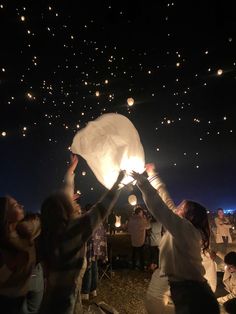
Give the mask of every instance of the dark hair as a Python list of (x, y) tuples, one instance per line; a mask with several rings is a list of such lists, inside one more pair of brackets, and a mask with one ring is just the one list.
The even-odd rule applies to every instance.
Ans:
[(3, 238), (7, 237), (6, 236), (6, 233), (8, 225), (7, 217), (8, 203), (8, 197), (0, 197), (0, 238), (2, 243)]
[(143, 212), (143, 209), (142, 208), (138, 206), (138, 207), (135, 208), (135, 214), (137, 215), (141, 212)]
[(225, 211), (221, 208), (218, 208), (217, 210), (217, 214), (219, 211), (223, 211), (223, 212)]
[(209, 248), (210, 230), (207, 212), (206, 208), (200, 204), (196, 202), (188, 200), (184, 200), (185, 204), (184, 207), (185, 211), (185, 215), (184, 217), (188, 220), (199, 230), (200, 230), (202, 237), (202, 244), (203, 252)]
[(73, 204), (67, 194), (62, 191), (58, 191), (51, 195), (46, 199), (44, 201), (41, 207), (41, 236), (40, 243), (43, 257), (46, 262), (50, 264), (50, 262), (53, 258), (53, 253), (58, 244), (60, 240), (60, 237), (63, 233), (68, 224), (69, 220), (73, 213), (74, 209)]
[(236, 267), (236, 252), (232, 251), (230, 252), (229, 253), (225, 255), (224, 260), (225, 264), (230, 265), (232, 265)]

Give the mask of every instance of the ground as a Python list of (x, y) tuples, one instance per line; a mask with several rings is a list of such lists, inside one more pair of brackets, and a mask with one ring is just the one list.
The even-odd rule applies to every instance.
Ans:
[(115, 271), (111, 279), (104, 278), (99, 282), (98, 291), (98, 295), (95, 302), (103, 301), (108, 304), (112, 306), (121, 314), (141, 314), (145, 313), (144, 300), (145, 294), (152, 274), (143, 272), (124, 269)]
[[(131, 248), (129, 234), (119, 234), (109, 238), (109, 242), (112, 248), (112, 253), (113, 267), (112, 272), (106, 272), (108, 275), (113, 274), (109, 280), (106, 276), (99, 280), (97, 292), (98, 292), (98, 296), (90, 300), (90, 302), (85, 305), (87, 306), (93, 302), (104, 302), (115, 308), (120, 314), (142, 314), (146, 313), (144, 305), (144, 300), (148, 285), (151, 278), (151, 271), (142, 272), (138, 270), (131, 270), (130, 268)], [(223, 272), (218, 272), (218, 284), (216, 294), (217, 297), (226, 293), (222, 284)], [(229, 250), (236, 250), (236, 242), (229, 246)]]

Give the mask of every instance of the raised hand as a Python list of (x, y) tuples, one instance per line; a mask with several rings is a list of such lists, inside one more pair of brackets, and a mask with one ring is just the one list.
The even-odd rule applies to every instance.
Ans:
[(141, 184), (147, 180), (144, 174), (145, 173), (140, 174), (134, 171), (133, 170), (130, 174), (130, 176), (134, 178), (134, 180), (136, 180), (138, 184)]
[(76, 168), (78, 163), (78, 159), (77, 155), (73, 154), (71, 154), (70, 157), (70, 164), (68, 168), (68, 172), (69, 170), (72, 174), (74, 172)]
[(147, 163), (145, 166), (146, 171), (148, 175), (149, 176), (153, 176), (151, 175), (155, 174), (156, 171), (154, 163)]
[(117, 189), (119, 185), (123, 179), (126, 173), (126, 171), (124, 170), (120, 170), (119, 174), (115, 183), (113, 184), (112, 189)]

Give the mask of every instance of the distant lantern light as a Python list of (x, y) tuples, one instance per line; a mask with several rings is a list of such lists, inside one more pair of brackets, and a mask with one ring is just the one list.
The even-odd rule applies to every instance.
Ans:
[(176, 66), (179, 67), (180, 65), (179, 61), (178, 63), (177, 61)]
[(105, 80), (105, 84), (108, 84), (108, 80)]
[(4, 130), (1, 134), (4, 138), (7, 134)]
[(118, 228), (121, 226), (121, 216), (116, 216), (116, 218), (115, 227)]
[(23, 127), (23, 131), (26, 131), (27, 129), (27, 127)]
[(134, 99), (130, 97), (130, 98), (127, 99), (127, 102), (128, 106), (133, 106), (134, 104)]
[(232, 38), (231, 37), (227, 40), (230, 42), (232, 42)]
[(25, 16), (21, 16), (20, 20), (21, 18), (21, 21), (25, 21)]
[(85, 170), (84, 172), (83, 170), (82, 175), (85, 176), (86, 174)]
[(34, 98), (33, 97), (31, 93), (27, 93), (27, 97), (30, 99)]
[(2, 68), (2, 72), (5, 72), (5, 68)]
[(223, 74), (223, 70), (222, 69), (218, 69), (217, 71), (217, 75), (220, 76)]
[(128, 197), (128, 201), (130, 205), (135, 206), (137, 203), (137, 197), (133, 194)]
[(98, 91), (97, 90), (95, 94), (97, 98), (98, 97), (100, 96), (100, 92)]

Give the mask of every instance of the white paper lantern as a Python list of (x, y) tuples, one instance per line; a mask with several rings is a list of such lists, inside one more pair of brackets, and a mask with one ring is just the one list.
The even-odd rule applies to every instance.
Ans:
[(131, 194), (128, 198), (128, 201), (130, 205), (135, 206), (137, 203), (137, 197), (136, 196), (132, 194), (132, 196)]
[(116, 216), (116, 218), (115, 227), (118, 228), (121, 226), (121, 216)]
[(130, 98), (127, 99), (127, 102), (128, 106), (133, 106), (134, 104), (134, 99), (130, 97)]
[[(91, 169), (96, 177), (106, 188), (110, 189), (116, 180), (120, 170), (125, 170), (129, 174), (132, 170), (141, 174), (145, 169), (144, 151), (137, 131), (129, 119), (119, 114), (109, 113), (103, 115), (95, 120), (88, 123), (86, 127), (77, 132), (73, 140), (71, 147), (71, 151), (75, 154), (81, 155), (86, 160), (88, 165)], [(121, 182), (125, 185), (133, 181), (133, 178), (127, 174)]]

